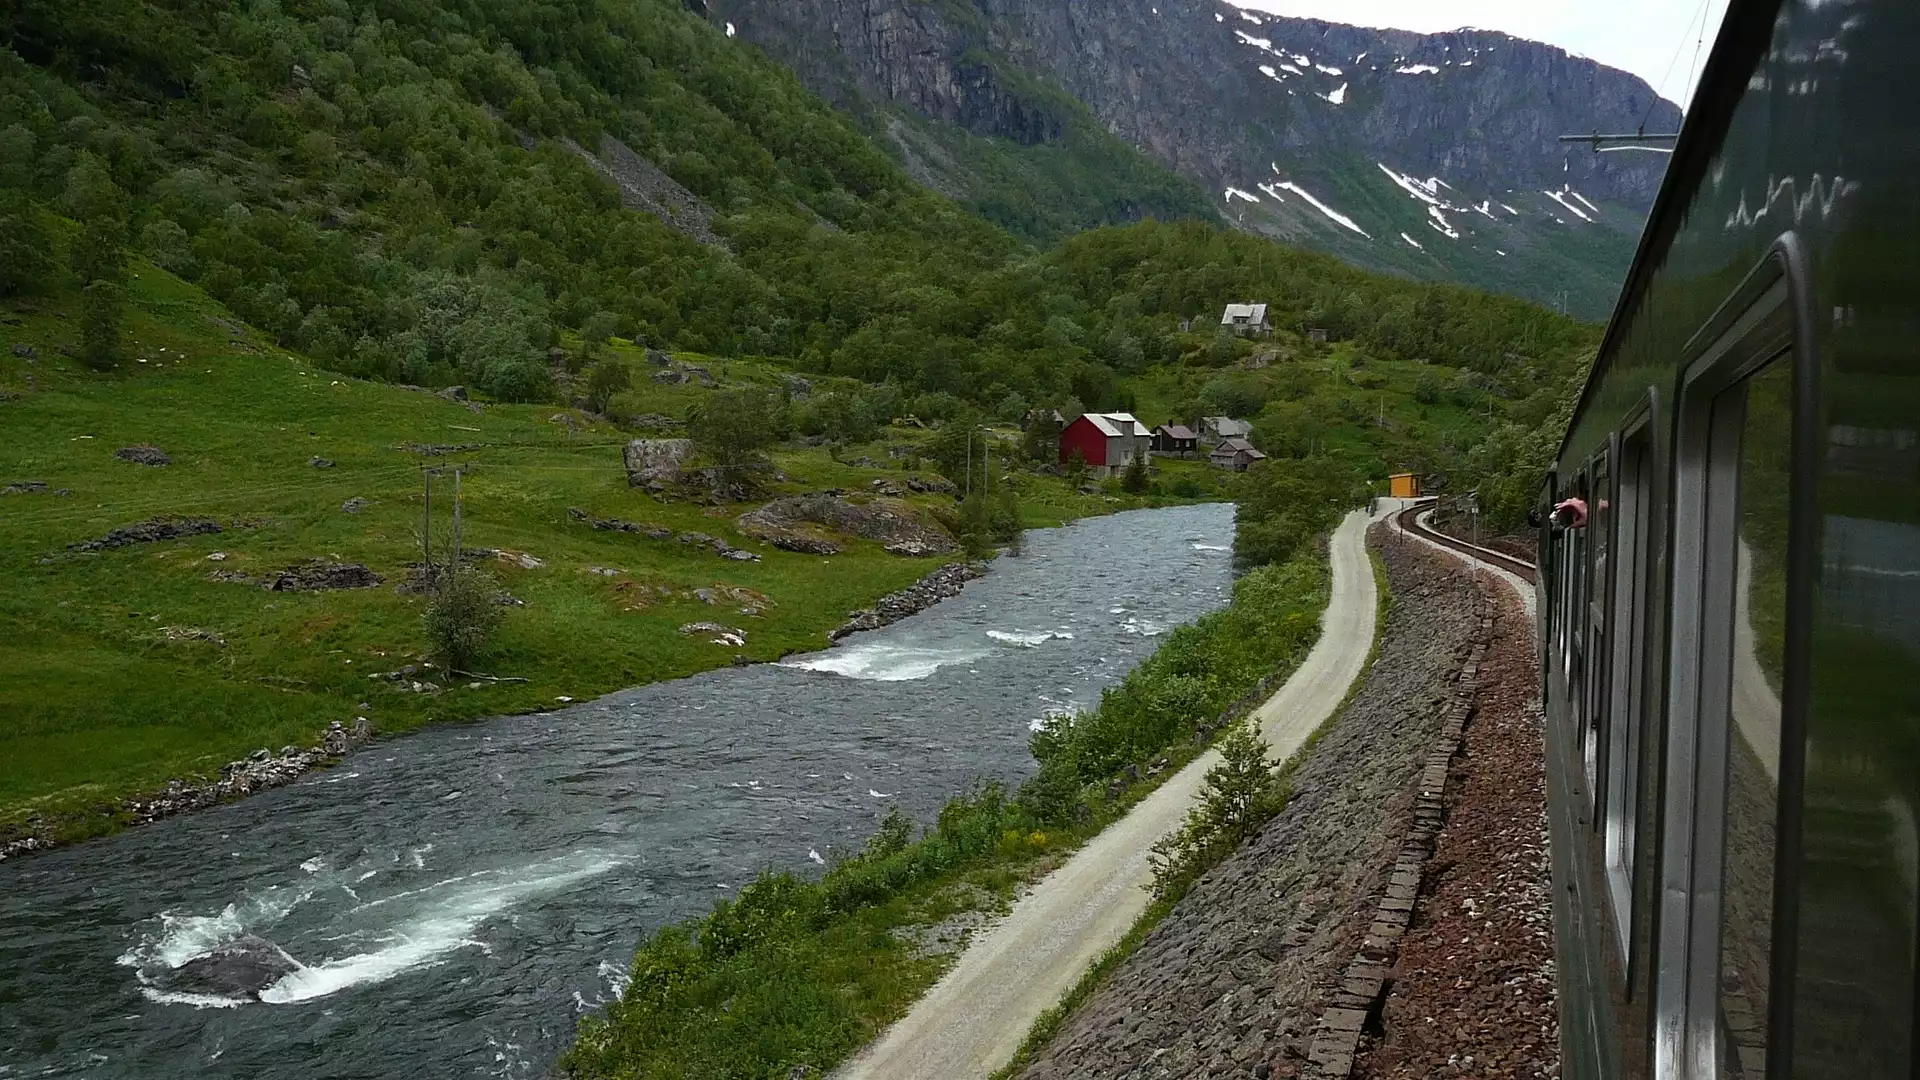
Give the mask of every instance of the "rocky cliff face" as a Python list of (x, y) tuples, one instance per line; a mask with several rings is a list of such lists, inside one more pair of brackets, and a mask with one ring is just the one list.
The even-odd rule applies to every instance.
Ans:
[[(1681, 114), (1635, 77), (1541, 44), (1483, 30), (1425, 35), (1271, 16), (1206, 0), (711, 0), (709, 16), (791, 65), (810, 86), (846, 107), (893, 109), (1028, 145), (1058, 139), (1076, 98), (1106, 129), (1206, 189), (1221, 212), (1242, 227), (1334, 252), (1364, 265), (1524, 293), (1592, 315), (1605, 313), (1664, 172), (1666, 154), (1646, 149), (1599, 153), (1558, 143), (1562, 133), (1676, 130)], [(938, 149), (901, 142), (908, 157), (939, 161)]]

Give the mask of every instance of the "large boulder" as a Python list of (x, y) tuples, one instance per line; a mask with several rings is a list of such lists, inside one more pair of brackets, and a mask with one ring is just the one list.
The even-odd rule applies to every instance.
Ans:
[(285, 976), (300, 969), (300, 965), (271, 941), (252, 935), (243, 935), (216, 947), (208, 953), (188, 960), (172, 970), (166, 982), (173, 989), (225, 997), (257, 998)]
[(781, 498), (744, 514), (737, 520), (741, 533), (792, 550), (808, 550), (809, 541), (819, 540), (818, 529), (875, 541), (894, 553), (917, 555), (943, 554), (957, 549), (955, 542), (945, 531), (924, 521), (915, 506), (898, 499), (880, 498), (857, 502), (836, 495), (816, 494)]
[(625, 446), (623, 457), (630, 486), (644, 489), (652, 494), (664, 494), (680, 481), (683, 467), (695, 454), (693, 441), (683, 438), (663, 439), (633, 439)]

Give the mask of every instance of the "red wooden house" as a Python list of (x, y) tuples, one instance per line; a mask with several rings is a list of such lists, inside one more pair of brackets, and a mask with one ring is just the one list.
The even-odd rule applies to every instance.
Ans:
[(1061, 464), (1067, 463), (1077, 451), (1094, 475), (1105, 476), (1125, 467), (1136, 456), (1146, 457), (1151, 448), (1152, 432), (1129, 413), (1087, 413), (1077, 418), (1062, 431), (1059, 444)]

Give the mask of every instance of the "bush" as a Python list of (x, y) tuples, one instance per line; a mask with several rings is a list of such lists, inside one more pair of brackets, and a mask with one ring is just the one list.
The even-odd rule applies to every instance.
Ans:
[(1129, 462), (1122, 476), (1121, 483), (1123, 490), (1131, 494), (1142, 494), (1147, 491), (1149, 484), (1149, 474), (1144, 454), (1136, 453)]
[(117, 367), (123, 357), (123, 345), (125, 289), (115, 281), (95, 280), (83, 290), (81, 318), (81, 343), (80, 358), (87, 366), (98, 371), (107, 371)]
[(450, 672), (464, 671), (485, 648), (502, 620), (499, 588), (490, 575), (470, 564), (440, 571), (423, 618), (431, 652)]
[(1268, 754), (1268, 748), (1249, 720), (1234, 723), (1221, 743), (1222, 761), (1208, 771), (1198, 802), (1191, 808), (1182, 827), (1154, 844), (1150, 857), (1156, 898), (1177, 898), (1206, 870), (1226, 857), (1285, 806), (1289, 790)]

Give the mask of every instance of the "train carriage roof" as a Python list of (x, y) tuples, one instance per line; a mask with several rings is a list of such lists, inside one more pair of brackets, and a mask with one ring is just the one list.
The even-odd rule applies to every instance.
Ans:
[[(1731, 0), (1692, 101), (1688, 105), (1680, 135), (1574, 416), (1583, 415), (1638, 307), (1682, 222), (1693, 195), (1719, 151), (1736, 110), (1745, 93), (1754, 68), (1767, 53), (1782, 0)], [(1576, 425), (1570, 424), (1560, 449), (1563, 454)]]

